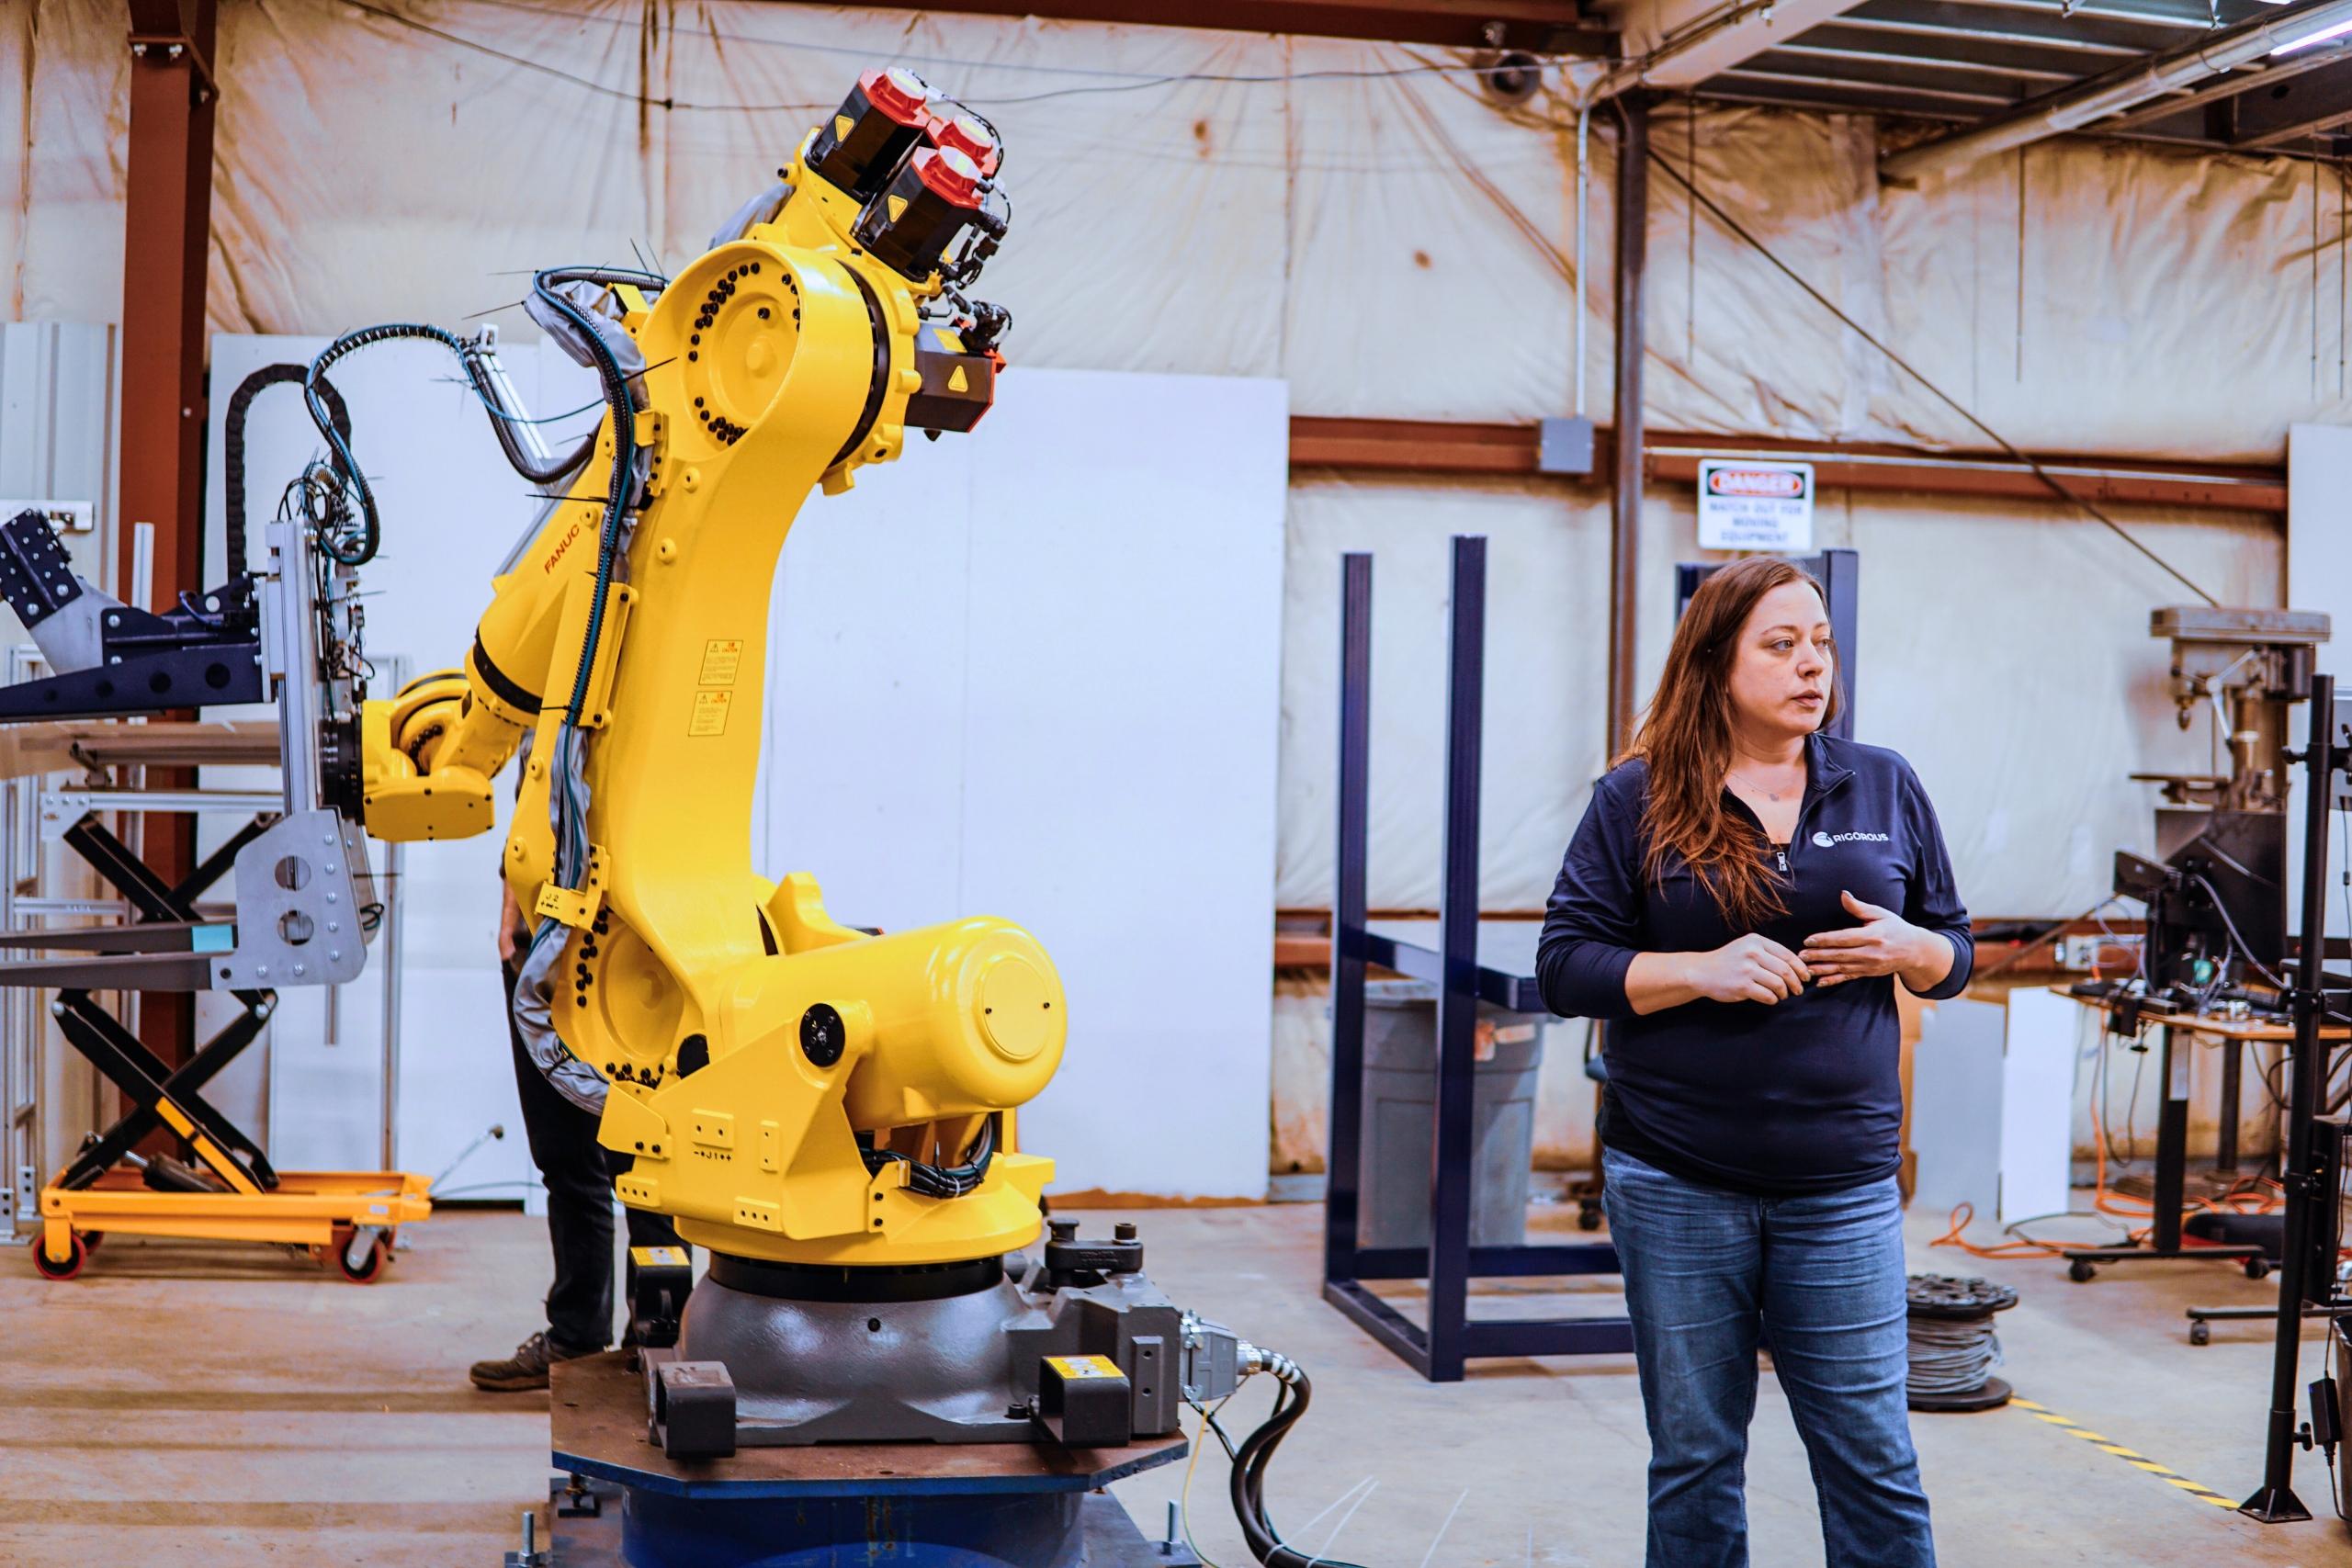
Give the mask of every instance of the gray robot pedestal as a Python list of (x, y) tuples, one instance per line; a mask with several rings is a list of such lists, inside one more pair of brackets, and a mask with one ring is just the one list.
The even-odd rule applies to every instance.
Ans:
[(913, 1568), (1199, 1568), (1199, 1559), (1177, 1540), (1148, 1541), (1103, 1488), (1115, 1480), (1185, 1457), (1188, 1445), (1180, 1435), (1147, 1437), (1119, 1448), (1073, 1449), (1045, 1442), (868, 1442), (748, 1447), (727, 1458), (676, 1461), (647, 1440), (645, 1381), (622, 1351), (560, 1362), (551, 1371), (552, 1463), (578, 1482), (553, 1487), (544, 1549), (522, 1568), (827, 1568), (879, 1561)]
[[(673, 1358), (730, 1385), (733, 1404), (733, 1448), (844, 1442), (1035, 1443), (1041, 1437), (1038, 1408), (1049, 1358), (1102, 1358), (1125, 1382), (1114, 1440), (1178, 1432), (1187, 1394), (1205, 1404), (1232, 1391), (1236, 1346), (1230, 1332), (1184, 1313), (1141, 1272), (1141, 1246), (1127, 1224), (1117, 1241), (1078, 1242), (1073, 1221), (1059, 1220), (1042, 1263), (1022, 1257), (899, 1270), (826, 1270), (715, 1255), (686, 1304)], [(665, 1433), (660, 1440), (673, 1456), (696, 1450)]]

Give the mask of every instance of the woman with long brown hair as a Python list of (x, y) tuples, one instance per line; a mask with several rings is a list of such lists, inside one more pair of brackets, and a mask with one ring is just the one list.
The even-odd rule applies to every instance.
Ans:
[(1956, 995), (1967, 982), (1973, 945), (1935, 815), (1920, 782), (1898, 754), (1824, 735), (1838, 706), (1836, 650), (1818, 583), (1787, 561), (1756, 557), (1724, 568), (1701, 586), (1678, 626), (1655, 697), (1628, 751), (1596, 786), (1549, 903), (1537, 964), (1545, 1002), (1559, 1014), (1609, 1020), (1602, 1123), (1605, 1206), (1622, 1265), (1651, 1444), (1649, 1568), (1740, 1568), (1747, 1562), (1744, 1466), (1764, 1339), (1815, 1477), (1829, 1568), (1924, 1568), (1934, 1561), (1928, 1506), (1907, 1425), (1905, 1293), (1897, 1171), (1901, 1111), (1894, 982), (1930, 998)]

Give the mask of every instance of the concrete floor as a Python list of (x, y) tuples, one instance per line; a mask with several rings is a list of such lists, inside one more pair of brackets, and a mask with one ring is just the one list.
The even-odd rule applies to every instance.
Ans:
[[(463, 1367), (530, 1331), (548, 1268), (540, 1224), (509, 1213), (448, 1213), (412, 1232), (413, 1245), (381, 1285), (356, 1288), (266, 1251), (116, 1238), (73, 1284), (40, 1281), (21, 1254), (0, 1255), (0, 1320), (8, 1325), (0, 1423), (0, 1563), (11, 1568), (220, 1568), (250, 1562), (464, 1565), (492, 1568), (515, 1540), (518, 1511), (545, 1495), (546, 1396), (476, 1394)], [(1152, 1273), (1180, 1300), (1299, 1359), (1316, 1378), (1317, 1401), (1273, 1469), (1274, 1517), (1298, 1541), (1375, 1568), (1632, 1564), (1641, 1560), (1644, 1432), (1629, 1357), (1482, 1364), (1458, 1387), (1425, 1385), (1318, 1302), (1314, 1255), (1317, 1207), (1138, 1213)], [(2001, 1320), (2012, 1382), (2040, 1404), (2233, 1498), (2257, 1479), (2270, 1355), (2266, 1327), (2227, 1324), (2204, 1348), (2185, 1343), (2182, 1305), (2261, 1300), (2269, 1289), (2218, 1267), (2165, 1264), (2109, 1269), (2088, 1286), (2069, 1284), (2059, 1263), (1978, 1263), (1925, 1245), (1940, 1227), (1920, 1217), (1912, 1227), (1914, 1268), (1990, 1275), (2018, 1286), (2024, 1300)], [(1915, 1420), (1945, 1563), (2352, 1564), (2352, 1543), (2335, 1520), (2267, 1529), (2205, 1503), (2017, 1408)], [(1749, 1472), (1755, 1560), (1765, 1566), (1820, 1561), (1809, 1475), (1785, 1409), (1767, 1377)], [(1213, 1444), (1192, 1484), (1195, 1540), (1224, 1568), (1248, 1563), (1224, 1501), (1225, 1464)], [(1116, 1491), (1154, 1535), (1183, 1478), (1180, 1465), (1125, 1482)], [(2312, 1455), (2298, 1467), (2303, 1500), (2327, 1512), (2327, 1473)], [(1487, 1315), (1544, 1306), (1543, 1299), (1497, 1292), (1474, 1309)], [(1252, 1423), (1271, 1393), (1253, 1387), (1227, 1413), (1237, 1429)], [(1315, 1515), (1368, 1479), (1362, 1500)]]

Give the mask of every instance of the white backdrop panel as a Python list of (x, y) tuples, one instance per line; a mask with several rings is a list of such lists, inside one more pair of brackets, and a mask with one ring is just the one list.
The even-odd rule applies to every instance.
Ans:
[(962, 913), (965, 648), (967, 644), (974, 440), (992, 438), (999, 409), (977, 437), (916, 445), (906, 460), (865, 471), (847, 495), (810, 500), (787, 540), (773, 598), (763, 807), (753, 824), (754, 852), (768, 875), (806, 868), (819, 877), (832, 913), (853, 925), (901, 929)]
[(1271, 955), (1287, 409), (1282, 382), (1023, 369), (959, 457), (949, 440), (805, 511), (786, 550), (773, 666), (766, 835), (772, 871), (813, 870), (841, 919), (897, 929), (969, 913), (996, 913), (1029, 925), (1055, 956), (1069, 993), (1073, 1033), (1060, 1076), (1023, 1119), (1023, 1142), (1059, 1161), (1058, 1188), (1254, 1198), (1265, 1190), (1271, 1045)]
[[(2346, 649), (2352, 640), (2352, 529), (2345, 526), (2346, 496), (2352, 491), (2352, 429), (2342, 425), (2295, 424), (2289, 434), (2290, 509), (2287, 556), (2287, 603), (2291, 608), (2323, 612), (2332, 616), (2333, 639), (2318, 651), (2317, 669), (2335, 676), (2340, 693), (2352, 684), (2352, 660)], [(2331, 829), (2331, 862), (2352, 875), (2352, 839), (2341, 814)], [(2328, 937), (2352, 935), (2352, 907), (2340, 897), (2326, 901)], [(2289, 811), (2290, 868), (2302, 864), (2304, 838), (2302, 811)], [(2297, 709), (2290, 721), (2290, 735), (2298, 745), (2307, 734), (2308, 710)], [(2299, 897), (2290, 891), (2288, 930), (2300, 932), (2301, 920)]]

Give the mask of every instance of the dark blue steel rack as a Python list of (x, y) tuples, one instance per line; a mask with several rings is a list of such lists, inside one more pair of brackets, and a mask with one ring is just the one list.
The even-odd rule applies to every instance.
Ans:
[[(1343, 557), (1337, 867), (1333, 920), (1332, 1068), (1323, 1292), (1325, 1299), (1431, 1382), (1460, 1382), (1471, 1359), (1608, 1353), (1631, 1349), (1631, 1323), (1621, 1316), (1471, 1321), (1466, 1311), (1470, 1280), (1614, 1274), (1617, 1254), (1608, 1242), (1470, 1246), (1475, 1013), (1479, 998), (1519, 1010), (1541, 1010), (1532, 977), (1478, 964), (1478, 862), (1487, 540), (1461, 535), (1453, 539), (1442, 881), (1437, 948), (1435, 952), (1367, 928), (1367, 880), (1372, 556), (1355, 552)], [(1357, 1244), (1366, 965), (1374, 963), (1435, 980), (1440, 987), (1430, 1240), (1427, 1248), (1365, 1248)], [(1428, 1325), (1416, 1325), (1366, 1287), (1367, 1280), (1427, 1280)]]
[[(1471, 1321), (1467, 1314), (1468, 1285), (1473, 1279), (1579, 1276), (1618, 1272), (1616, 1253), (1609, 1242), (1474, 1247), (1469, 1244), (1476, 1009), (1479, 1000), (1522, 1012), (1544, 1009), (1532, 975), (1478, 962), (1478, 862), (1487, 542), (1482, 536), (1453, 538), (1442, 874), (1437, 949), (1369, 929), (1367, 886), (1373, 558), (1366, 552), (1343, 556), (1336, 886), (1332, 925), (1332, 1065), (1323, 1292), (1325, 1299), (1431, 1382), (1459, 1382), (1472, 1359), (1594, 1354), (1631, 1350), (1631, 1324), (1623, 1315)], [(1377, 964), (1439, 985), (1439, 1043), (1428, 1248), (1366, 1248), (1358, 1245), (1366, 967)], [(1820, 581), (1841, 657), (1842, 710), (1830, 733), (1851, 739), (1855, 702), (1849, 672), (1857, 637), (1858, 552), (1831, 549), (1795, 561)], [(1368, 1280), (1427, 1280), (1428, 1324), (1416, 1325), (1367, 1287)], [(1678, 565), (1676, 617), (1716, 563)]]

